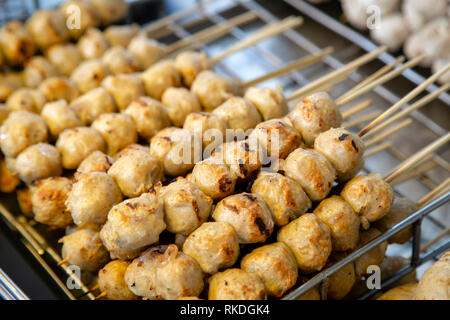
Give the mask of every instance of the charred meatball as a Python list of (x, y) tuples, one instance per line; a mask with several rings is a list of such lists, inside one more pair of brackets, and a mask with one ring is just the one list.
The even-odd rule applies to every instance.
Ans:
[(180, 75), (174, 64), (171, 60), (166, 59), (158, 62), (151, 66), (145, 71), (143, 73), (141, 77), (142, 81), (144, 84), (147, 95), (155, 99), (160, 100), (165, 90), (171, 87), (180, 87), (181, 83)]
[(103, 87), (99, 87), (87, 92), (76, 99), (70, 104), (70, 106), (83, 123), (85, 125), (90, 125), (96, 118), (102, 114), (107, 113), (115, 112), (116, 108), (114, 100), (112, 96)]
[(67, 259), (69, 264), (78, 266), (81, 270), (85, 271), (96, 272), (109, 261), (109, 255), (106, 249), (104, 248), (99, 236), (99, 232), (93, 229), (87, 228), (80, 229), (60, 239), (60, 242), (63, 243), (62, 250), (62, 258)]
[(99, 225), (105, 223), (109, 210), (116, 204), (122, 200), (122, 195), (119, 188), (112, 178), (107, 174), (103, 172), (92, 172), (90, 173), (81, 173), (77, 175), (76, 180), (71, 191), (69, 193), (66, 203), (67, 208), (69, 209), (75, 224), (81, 226), (88, 224), (94, 224)]
[(98, 131), (105, 141), (107, 146), (106, 150), (108, 155), (113, 156), (128, 145), (137, 142), (137, 133), (135, 124), (129, 116), (125, 114), (113, 113), (104, 113), (97, 118), (92, 124), (92, 128)]
[(89, 127), (77, 127), (75, 128), (67, 129), (62, 132), (57, 139), (56, 146), (62, 157), (62, 164), (65, 169), (76, 169), (83, 160), (95, 150), (104, 151), (105, 149), (105, 142), (100, 134), (95, 130)]
[(130, 263), (126, 261), (116, 260), (110, 262), (99, 271), (98, 276), (98, 284), (100, 291), (106, 293), (106, 298), (109, 300), (135, 300), (138, 298), (133, 292), (129, 290), (128, 286), (125, 281), (125, 273)]
[(72, 218), (66, 207), (65, 203), (68, 194), (72, 187), (72, 183), (68, 178), (62, 177), (53, 177), (42, 180), (40, 180), (34, 183), (36, 187), (32, 193), (31, 200), (34, 219), (39, 222), (54, 227), (63, 228), (72, 223)]
[(160, 162), (150, 154), (150, 148), (139, 145), (133, 144), (128, 146), (119, 153), (116, 160), (108, 171), (108, 174), (113, 177), (123, 194), (128, 197), (135, 197), (139, 196), (143, 193), (148, 192), (153, 186), (155, 184), (163, 178), (163, 169)]
[(197, 261), (204, 272), (210, 274), (215, 274), (219, 269), (232, 266), (236, 261), (239, 255), (239, 245), (237, 235), (235, 231), (231, 225), (225, 222), (206, 222), (190, 234), (183, 245), (183, 252), (190, 256)]
[(277, 240), (286, 244), (291, 249), (295, 256), (300, 271), (304, 273), (310, 273), (321, 270), (325, 265), (332, 250), (332, 245), (330, 228), (316, 216), (313, 214), (304, 214), (281, 228), (278, 233)]
[(272, 233), (274, 228), (274, 224), (271, 212), (266, 203), (256, 195), (249, 193), (242, 193), (240, 194), (230, 196), (220, 201), (217, 205), (212, 215), (213, 219), (220, 222), (227, 222), (233, 226), (237, 234), (239, 242), (243, 244), (252, 243), (265, 242)]
[(241, 262), (241, 267), (244, 271), (258, 275), (264, 283), (267, 294), (271, 296), (279, 298), (283, 296), (285, 292), (295, 285), (298, 277), (297, 263), (293, 254), (289, 248), (283, 242), (275, 242), (275, 243), (263, 246), (254, 250), (243, 258)]
[(216, 274), (209, 279), (209, 284), (208, 299), (213, 300), (265, 300), (266, 298), (264, 283), (255, 273), (250, 273), (240, 269), (232, 268)]
[(282, 226), (288, 224), (291, 220), (295, 219), (307, 211), (312, 205), (310, 200), (305, 193), (299, 183), (278, 173), (271, 173), (261, 172), (253, 183), (251, 191), (265, 201), (269, 207), (276, 226)]

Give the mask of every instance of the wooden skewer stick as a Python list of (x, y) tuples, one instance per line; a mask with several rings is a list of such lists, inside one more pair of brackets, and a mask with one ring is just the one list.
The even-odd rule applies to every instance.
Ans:
[(391, 118), (375, 127), (369, 132), (365, 136), (366, 138), (372, 136), (376, 133), (382, 130), (391, 124), (405, 116), (422, 107), (426, 105), (430, 102), (436, 98), (442, 93), (448, 91), (450, 88), (450, 83), (449, 83), (442, 86), (437, 90), (429, 94), (413, 104), (407, 108), (396, 114)]
[(372, 100), (370, 99), (366, 99), (362, 101), (357, 103), (353, 106), (346, 110), (341, 112), (343, 120), (365, 109), (371, 105), (372, 104)]
[(244, 88), (247, 88), (268, 80), (274, 78), (281, 76), (288, 73), (292, 71), (301, 69), (316, 63), (322, 60), (324, 56), (329, 54), (334, 51), (334, 47), (327, 47), (319, 52), (299, 59), (291, 62), (287, 64), (281, 68), (249, 81), (243, 83), (240, 85)]
[(345, 93), (340, 97), (338, 98), (343, 99), (352, 94), (361, 88), (369, 84), (393, 69), (394, 67), (403, 62), (404, 62), (405, 58), (404, 56), (400, 56), (392, 62), (390, 64), (386, 65), (375, 72), (364, 80), (360, 82), (354, 87), (352, 89)]
[(388, 48), (384, 46), (381, 47), (358, 58), (347, 64), (341, 68), (329, 73), (326, 75), (297, 90), (286, 99), (289, 101), (305, 95), (316, 90), (317, 88), (322, 86), (335, 78), (346, 74), (352, 71), (362, 65), (374, 59)]
[(392, 145), (393, 144), (389, 141), (388, 141), (380, 144), (371, 148), (368, 148), (364, 154), (364, 157), (368, 157), (372, 156), (372, 155), (387, 149), (391, 147)]
[(303, 23), (303, 19), (299, 17), (289, 17), (281, 21), (265, 26), (259, 30), (255, 33), (244, 39), (215, 57), (210, 58), (210, 63), (213, 65), (228, 56), (238, 51), (242, 50), (259, 42), (267, 38), (271, 37)]
[(58, 267), (68, 262), (68, 259), (66, 258), (64, 259), (63, 259), (59, 262), (57, 264)]
[(344, 128), (350, 128), (359, 125), (375, 118), (381, 114), (381, 111), (374, 111), (360, 116), (359, 117), (352, 120), (346, 122), (341, 125)]
[(201, 42), (205, 43), (210, 42), (224, 35), (230, 30), (236, 26), (241, 24), (246, 23), (256, 18), (256, 14), (252, 12), (248, 12), (233, 18), (222, 24), (212, 26), (189, 36), (167, 46), (165, 52), (170, 53), (177, 50), (182, 48), (194, 42)]
[(404, 64), (400, 67), (388, 73), (365, 86), (357, 90), (351, 89), (349, 94), (345, 94), (338, 98), (336, 102), (338, 106), (342, 106), (376, 87), (389, 81), (401, 74), (405, 70), (414, 66), (418, 64), (423, 60), (424, 56), (420, 56), (411, 60)]
[(437, 164), (433, 161), (429, 161), (434, 157), (432, 156), (434, 155), (430, 154), (417, 164), (415, 169), (410, 171), (406, 174), (404, 174), (398, 177), (393, 181), (392, 180), (391, 185), (395, 186), (400, 184), (406, 181), (419, 177), (426, 172), (437, 166)]
[(425, 81), (410, 92), (387, 110), (359, 132), (358, 134), (360, 137), (364, 136), (367, 132), (379, 124), (383, 121), (388, 118), (394, 113), (402, 106), (412, 99), (425, 89), (432, 83), (439, 78), (450, 69), (450, 63), (448, 65), (436, 73), (431, 76)]
[(89, 289), (90, 292), (94, 291), (98, 289), (99, 289), (98, 283), (97, 285), (96, 285)]
[(422, 198), (415, 204), (419, 207), (421, 207), (422, 206), (443, 192), (447, 192), (450, 186), (450, 178), (447, 178), (447, 179)]
[(383, 133), (376, 137), (366, 142), (365, 143), (366, 147), (372, 146), (373, 145), (379, 142), (388, 137), (394, 133), (408, 126), (413, 123), (412, 119), (408, 118), (395, 126), (383, 132)]
[(103, 292), (101, 293), (93, 299), (97, 300), (101, 299), (105, 297), (106, 297), (107, 293), (105, 292)]
[(145, 34), (149, 34), (163, 28), (179, 19), (183, 18), (197, 11), (203, 7), (206, 3), (209, 3), (218, 0), (206, 0), (195, 4), (195, 5), (184, 10), (179, 11), (165, 17), (154, 22), (143, 28), (143, 30), (142, 30)]
[(449, 132), (436, 140), (431, 144), (415, 154), (406, 160), (396, 167), (389, 173), (385, 176), (384, 180), (389, 183), (406, 171), (412, 167), (425, 156), (446, 144), (450, 141), (450, 132)]

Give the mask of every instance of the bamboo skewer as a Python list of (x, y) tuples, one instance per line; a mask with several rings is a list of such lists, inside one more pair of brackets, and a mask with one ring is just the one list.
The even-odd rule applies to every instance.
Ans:
[(411, 60), (404, 64), (400, 67), (388, 73), (363, 87), (356, 90), (350, 90), (350, 94), (345, 94), (338, 98), (336, 102), (338, 106), (342, 106), (352, 100), (373, 89), (374, 88), (391, 80), (402, 73), (405, 70), (414, 66), (418, 64), (423, 60), (424, 56), (420, 56)]
[(94, 299), (94, 300), (98, 300), (103, 298), (107, 296), (107, 293), (105, 292), (100, 293), (98, 296), (97, 295)]
[(429, 94), (413, 104), (407, 108), (403, 110), (384, 122), (375, 127), (369, 132), (364, 137), (369, 137), (382, 130), (388, 126), (401, 118), (426, 105), (442, 93), (448, 91), (450, 88), (450, 84), (445, 84), (435, 91)]
[(436, 73), (431, 76), (425, 81), (410, 92), (373, 121), (359, 132), (358, 134), (360, 137), (364, 136), (367, 132), (390, 116), (398, 110), (402, 106), (415, 97), (432, 83), (439, 78), (450, 69), (450, 63), (448, 65)]
[(68, 262), (68, 259), (66, 258), (64, 259), (63, 259), (57, 263), (57, 266), (60, 266)]
[(380, 54), (385, 51), (387, 47), (383, 46), (356, 59), (341, 68), (329, 73), (322, 77), (299, 89), (290, 95), (287, 99), (288, 101), (304, 96), (336, 78), (340, 77), (352, 71), (362, 65), (376, 58)]
[(447, 178), (447, 179), (418, 201), (416, 204), (420, 207), (424, 205), (431, 200), (440, 194), (444, 192), (447, 192), (450, 187), (450, 178)]
[(400, 184), (411, 179), (417, 178), (421, 176), (421, 175), (437, 166), (437, 164), (433, 161), (429, 161), (433, 158), (432, 154), (430, 154), (426, 157), (416, 165), (414, 170), (411, 170), (408, 174), (404, 174), (399, 177), (396, 178), (391, 184), (395, 186)]
[(375, 118), (381, 114), (381, 111), (374, 111), (369, 113), (368, 113), (361, 116), (352, 120), (342, 123), (341, 127), (342, 126), (344, 128), (350, 128), (359, 125)]
[(302, 24), (303, 23), (303, 19), (299, 17), (289, 17), (281, 21), (264, 27), (259, 30), (255, 33), (244, 39), (215, 57), (210, 58), (210, 63), (213, 65), (228, 56), (238, 51), (242, 50), (259, 42), (267, 38), (274, 36), (287, 30)]
[(369, 157), (372, 156), (372, 155), (387, 149), (391, 147), (392, 145), (392, 143), (388, 141), (380, 144), (371, 148), (368, 148), (365, 153), (365, 157)]
[(412, 119), (408, 118), (403, 121), (395, 126), (394, 126), (388, 130), (384, 131), (383, 133), (370, 140), (365, 142), (366, 147), (371, 146), (377, 143), (393, 134), (393, 133), (398, 131), (412, 124), (413, 123)]
[(447, 133), (435, 141), (431, 144), (420, 151), (413, 155), (396, 167), (389, 173), (385, 176), (384, 180), (389, 183), (412, 167), (425, 156), (446, 144), (450, 141), (450, 133)]
[(278, 77), (292, 71), (292, 70), (296, 70), (304, 68), (316, 63), (322, 60), (324, 56), (328, 55), (334, 51), (334, 47), (328, 47), (315, 54), (312, 54), (302, 58), (289, 63), (283, 67), (279, 69), (252, 80), (243, 83), (240, 85), (244, 88), (247, 88), (270, 79)]
[(362, 101), (357, 103), (348, 109), (346, 110), (341, 112), (343, 118), (347, 118), (365, 109), (371, 105), (372, 103), (373, 102), (369, 99), (366, 99)]

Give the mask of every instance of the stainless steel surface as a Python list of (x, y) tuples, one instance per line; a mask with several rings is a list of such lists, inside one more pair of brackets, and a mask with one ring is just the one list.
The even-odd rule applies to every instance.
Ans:
[(16, 285), (4, 271), (0, 268), (0, 295), (3, 299), (8, 300), (29, 300), (28, 296)]
[[(325, 58), (323, 62), (275, 80), (266, 81), (262, 86), (273, 86), (279, 81), (287, 94), (315, 79), (342, 66), (356, 57), (376, 48), (375, 44), (302, 0), (269, 1), (241, 0), (217, 0), (207, 4), (203, 10), (173, 22), (167, 27), (174, 35), (171, 39), (186, 37), (193, 32), (212, 24), (218, 24), (246, 11), (252, 11), (258, 16), (258, 20), (240, 27), (233, 28), (227, 36), (210, 44), (200, 47), (212, 57), (261, 26), (290, 15), (300, 15), (305, 17), (305, 22), (302, 26), (230, 56), (218, 64), (217, 71), (245, 81), (259, 76), (299, 57), (314, 53), (332, 44), (336, 49), (334, 54)], [(415, 223), (415, 238), (404, 246), (390, 245), (387, 254), (412, 257), (410, 266), (401, 271), (385, 282), (383, 286), (391, 284), (403, 274), (411, 271), (420, 265), (426, 266), (439, 254), (450, 247), (450, 237), (445, 237), (432, 246), (427, 252), (420, 254), (420, 248), (450, 225), (449, 204), (450, 194), (448, 193), (424, 207), (382, 236), (376, 239), (338, 263), (318, 274), (305, 284), (291, 292), (286, 298), (293, 298), (318, 284), (349, 261), (353, 260), (394, 234)], [(415, 111), (412, 115), (414, 120), (413, 124), (386, 139), (392, 143), (391, 147), (368, 158), (364, 171), (371, 172), (387, 173), (403, 159), (414, 153), (450, 129), (449, 94), (442, 94), (440, 98), (425, 108), (426, 112)], [(59, 249), (56, 240), (58, 235), (27, 218), (21, 216), (20, 225), (15, 226), (21, 234), (32, 240), (28, 246), (44, 267), (53, 278), (57, 277), (58, 285), (64, 287), (67, 276), (72, 275), (66, 266), (62, 271), (56, 265), (61, 259), (57, 253)], [(450, 155), (449, 148), (442, 148), (433, 161), (434, 167), (416, 177), (399, 184), (395, 188), (396, 194), (417, 201), (429, 191), (450, 176), (448, 160)], [(373, 100), (373, 105), (362, 113), (384, 110), (424, 79), (421, 75), (412, 70), (407, 70), (397, 79), (377, 88), (364, 96)], [(342, 81), (330, 90), (331, 97), (338, 97), (374, 71), (395, 58), (386, 52), (379, 59), (350, 74), (348, 79)], [(94, 299), (85, 282), (75, 277), (82, 289), (67, 295), (71, 298), (78, 297)], [(0, 211), (5, 214), (12, 211), (16, 219), (20, 215), (15, 206), (0, 206)], [(368, 298), (377, 291), (370, 291), (361, 298)], [(435, 91), (437, 86), (429, 86), (428, 91)], [(280, 10), (272, 10), (274, 5)]]

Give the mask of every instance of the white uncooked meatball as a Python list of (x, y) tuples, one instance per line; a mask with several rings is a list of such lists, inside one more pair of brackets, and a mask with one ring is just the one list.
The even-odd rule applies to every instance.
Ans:
[[(433, 62), (432, 68), (432, 72), (435, 73), (437, 72), (449, 64), (450, 64), (450, 54), (449, 52), (449, 57), (445, 58), (441, 58)], [(438, 82), (442, 84), (446, 84), (450, 83), (450, 71), (449, 71), (445, 73), (438, 79)]]
[(155, 192), (143, 194), (136, 198), (130, 198), (112, 207), (107, 216), (106, 222), (100, 232), (100, 236), (105, 246), (109, 251), (117, 248), (132, 250), (138, 249), (158, 242), (160, 233), (167, 227), (164, 221), (164, 212), (162, 202)]
[(415, 31), (418, 30), (428, 23), (428, 22), (440, 17), (446, 16), (449, 9), (448, 0), (430, 0), (426, 1), (420, 0), (404, 0), (402, 6), (402, 11), (409, 28)]
[(377, 28), (373, 28), (370, 32), (371, 36), (378, 44), (387, 46), (388, 50), (392, 51), (396, 51), (400, 49), (406, 40), (409, 35), (409, 31), (408, 26), (404, 17), (401, 13), (392, 13), (382, 17), (380, 22)]
[(349, 23), (355, 27), (362, 30), (367, 30), (368, 24), (373, 21), (369, 19), (369, 16), (372, 16), (377, 13), (381, 14), (381, 17), (391, 12), (396, 11), (399, 6), (400, 0), (341, 0), (342, 8)]
[(152, 187), (163, 178), (163, 169), (161, 163), (154, 157), (150, 153), (150, 148), (135, 144), (131, 144), (122, 150), (117, 156), (116, 160), (108, 171), (108, 174), (113, 177), (123, 194), (128, 197), (136, 197), (146, 192), (149, 192)]
[(107, 216), (110, 209), (116, 204), (122, 202), (122, 195), (119, 188), (111, 176), (103, 172), (93, 172), (89, 173), (81, 173), (77, 174), (76, 179), (66, 201), (66, 205), (72, 216), (74, 223), (79, 226), (90, 224), (100, 225), (106, 222)]
[(45, 104), (41, 112), (41, 116), (46, 120), (50, 133), (55, 137), (59, 136), (60, 133), (66, 129), (71, 128), (77, 127), (82, 125), (81, 121), (76, 114), (73, 109), (71, 109), (65, 100), (59, 100)]

